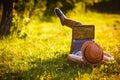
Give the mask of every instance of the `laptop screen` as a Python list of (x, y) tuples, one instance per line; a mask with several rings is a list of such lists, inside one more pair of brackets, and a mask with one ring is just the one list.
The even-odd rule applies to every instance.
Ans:
[(72, 32), (73, 39), (94, 39), (94, 25), (83, 25), (81, 26), (74, 26), (72, 29), (72, 30), (73, 34)]

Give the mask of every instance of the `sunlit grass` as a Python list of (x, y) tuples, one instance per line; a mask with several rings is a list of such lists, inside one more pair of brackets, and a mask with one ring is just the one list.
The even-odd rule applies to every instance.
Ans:
[[(120, 77), (120, 72), (119, 74), (120, 68), (120, 53), (119, 55), (120, 37), (120, 15), (106, 14), (92, 13), (92, 12), (73, 15), (72, 11), (70, 16), (70, 13), (66, 14), (69, 18), (77, 20), (83, 23), (84, 24), (94, 24), (95, 26), (95, 41), (103, 47), (104, 51), (105, 51), (111, 54), (115, 57), (115, 61), (101, 65), (101, 66), (95, 68), (83, 67), (85, 66), (72, 65), (68, 63), (66, 58), (69, 53), (71, 42), (72, 34), (72, 30), (69, 28), (60, 24), (59, 19), (54, 17), (51, 22), (47, 22), (40, 20), (37, 18), (30, 19), (30, 23), (23, 27), (22, 31), (21, 36), (17, 38), (17, 35), (11, 35), (4, 39), (0, 40), (0, 78), (3, 79), (20, 79), (27, 80), (31, 79), (36, 80), (53, 79), (57, 80), (62, 79), (67, 80), (71, 79), (72, 80), (77, 80), (81, 79), (82, 80), (87, 79), (85, 80), (99, 79), (103, 80), (114, 79), (119, 79)], [(21, 37), (24, 33), (28, 35), (24, 38)]]

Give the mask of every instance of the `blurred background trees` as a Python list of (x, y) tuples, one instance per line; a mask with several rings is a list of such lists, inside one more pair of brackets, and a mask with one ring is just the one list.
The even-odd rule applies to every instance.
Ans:
[(50, 19), (50, 17), (55, 15), (54, 12), (53, 13), (55, 7), (59, 7), (65, 14), (70, 10), (74, 9), (75, 6), (76, 8), (76, 4), (80, 3), (81, 9), (79, 9), (83, 12), (87, 12), (87, 10), (93, 10), (101, 12), (118, 13), (120, 13), (120, 4), (119, 6), (120, 0), (1, 0), (0, 3), (0, 18), (1, 22), (0, 27), (0, 34), (4, 35), (9, 34), (11, 26), (11, 19), (12, 21), (12, 28), (11, 32), (18, 30), (19, 33), (21, 28), (22, 27), (28, 23), (29, 23), (30, 18), (33, 16), (35, 16), (39, 18), (40, 19), (49, 17)]

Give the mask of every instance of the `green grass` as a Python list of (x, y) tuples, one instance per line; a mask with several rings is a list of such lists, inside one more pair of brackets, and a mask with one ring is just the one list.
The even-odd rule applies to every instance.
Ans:
[[(0, 40), (0, 79), (11, 80), (52, 80), (86, 80), (99, 80), (97, 79), (104, 80), (119, 80), (120, 76), (120, 35), (120, 15), (106, 14), (95, 13), (88, 12), (90, 13), (84, 13), (74, 15), (74, 13), (70, 12), (72, 13), (67, 14), (67, 16), (73, 19), (80, 21), (84, 24), (94, 24), (95, 26), (95, 41), (103, 47), (104, 51), (105, 51), (111, 54), (115, 57), (115, 61), (109, 62), (95, 68), (91, 68), (86, 66), (81, 66), (74, 64), (69, 64), (66, 58), (69, 53), (71, 42), (72, 34), (71, 29), (65, 26), (63, 28), (61, 25), (58, 18), (53, 18), (53, 21), (49, 22), (41, 21), (36, 18), (31, 19), (29, 24), (28, 24), (22, 29), (22, 33), (20, 34), (18, 38), (15, 33), (15, 35), (11, 35), (7, 37)], [(23, 34), (27, 34), (27, 38), (22, 38)]]

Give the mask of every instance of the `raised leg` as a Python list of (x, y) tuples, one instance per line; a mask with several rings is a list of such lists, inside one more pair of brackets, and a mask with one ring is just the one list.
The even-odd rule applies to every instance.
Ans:
[(56, 15), (58, 16), (60, 20), (62, 25), (65, 25), (71, 28), (75, 26), (79, 26), (83, 25), (79, 22), (71, 19), (66, 18), (66, 17), (63, 13), (59, 8), (56, 8), (55, 11)]
[(75, 26), (81, 26), (82, 24), (80, 22), (66, 18), (64, 20), (64, 25), (65, 25), (71, 28)]

